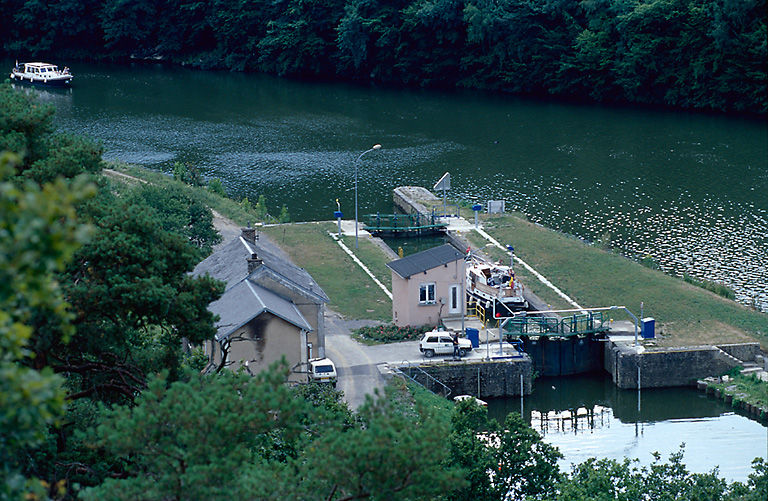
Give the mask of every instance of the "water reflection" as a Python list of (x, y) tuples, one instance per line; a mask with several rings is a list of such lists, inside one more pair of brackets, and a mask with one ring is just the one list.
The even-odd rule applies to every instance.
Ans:
[[(734, 412), (720, 401), (690, 388), (669, 388), (638, 391), (617, 389), (608, 377), (600, 374), (564, 378), (541, 378), (534, 382), (534, 393), (524, 400), (523, 413), (528, 422), (541, 433), (545, 441), (558, 447), (565, 457), (559, 464), (564, 470), (591, 457), (605, 457), (619, 460), (625, 457), (638, 458), (642, 464), (651, 464), (653, 452), (660, 452), (664, 460), (685, 444), (684, 464), (693, 472), (707, 472), (718, 466), (720, 475), (730, 481), (745, 481), (751, 471), (750, 462), (756, 457), (768, 458), (768, 429), (762, 424)], [(490, 416), (502, 421), (508, 412), (520, 412), (520, 399), (490, 399), (488, 408)]]

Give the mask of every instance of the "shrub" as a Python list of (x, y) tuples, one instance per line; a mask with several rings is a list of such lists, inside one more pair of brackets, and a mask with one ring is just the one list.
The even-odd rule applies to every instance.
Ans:
[(386, 324), (377, 326), (363, 327), (355, 331), (361, 338), (383, 342), (395, 342), (420, 339), (423, 334), (433, 329), (433, 326), (410, 327), (411, 326), (399, 327), (393, 324)]
[(226, 190), (221, 180), (217, 178), (209, 180), (208, 186), (208, 190), (213, 193), (223, 197), (227, 196)]
[(714, 293), (728, 299), (735, 300), (735, 294), (733, 290), (722, 284), (713, 281), (696, 278), (687, 274), (683, 274), (683, 280), (686, 282)]

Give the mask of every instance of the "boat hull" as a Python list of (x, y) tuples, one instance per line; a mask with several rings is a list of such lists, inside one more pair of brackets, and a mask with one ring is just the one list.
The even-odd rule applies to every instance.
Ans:
[(48, 79), (42, 79), (33, 77), (29, 77), (22, 74), (15, 73), (11, 73), (10, 78), (12, 82), (16, 82), (47, 87), (69, 87), (73, 78), (72, 76), (67, 76)]
[(529, 306), (528, 302), (523, 297), (510, 297), (504, 298), (494, 297), (484, 293), (476, 289), (472, 290), (467, 289), (467, 294), (468, 300), (477, 302), (480, 307), (484, 308), (485, 312), (485, 318), (504, 318), (513, 316), (515, 313), (528, 310)]

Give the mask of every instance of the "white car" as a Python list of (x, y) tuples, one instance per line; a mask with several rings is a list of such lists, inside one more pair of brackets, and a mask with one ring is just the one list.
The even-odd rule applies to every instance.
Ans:
[(314, 359), (309, 361), (309, 371), (308, 378), (310, 382), (313, 381), (320, 383), (331, 383), (335, 388), (337, 380), (337, 372), (334, 364), (329, 358), (324, 358), (320, 359)]
[[(419, 349), (426, 357), (430, 358), (437, 354), (454, 355), (454, 347), (452, 333), (447, 331), (431, 331), (425, 333), (419, 344)], [(467, 338), (458, 338), (460, 356), (466, 356), (472, 349), (472, 344)]]

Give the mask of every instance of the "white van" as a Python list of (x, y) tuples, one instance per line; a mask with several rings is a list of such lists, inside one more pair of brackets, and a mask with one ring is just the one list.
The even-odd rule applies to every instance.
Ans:
[[(454, 352), (453, 333), (446, 331), (432, 331), (425, 333), (419, 344), (419, 350), (423, 353), (425, 357), (430, 358), (437, 354), (441, 354), (452, 355)], [(465, 338), (458, 338), (458, 346), (460, 356), (465, 356), (472, 351), (472, 346), (470, 341)]]
[(309, 361), (309, 368), (308, 381), (310, 382), (314, 381), (320, 383), (331, 383), (335, 388), (337, 380), (337, 372), (334, 364), (329, 358), (324, 358), (320, 359), (314, 359)]

